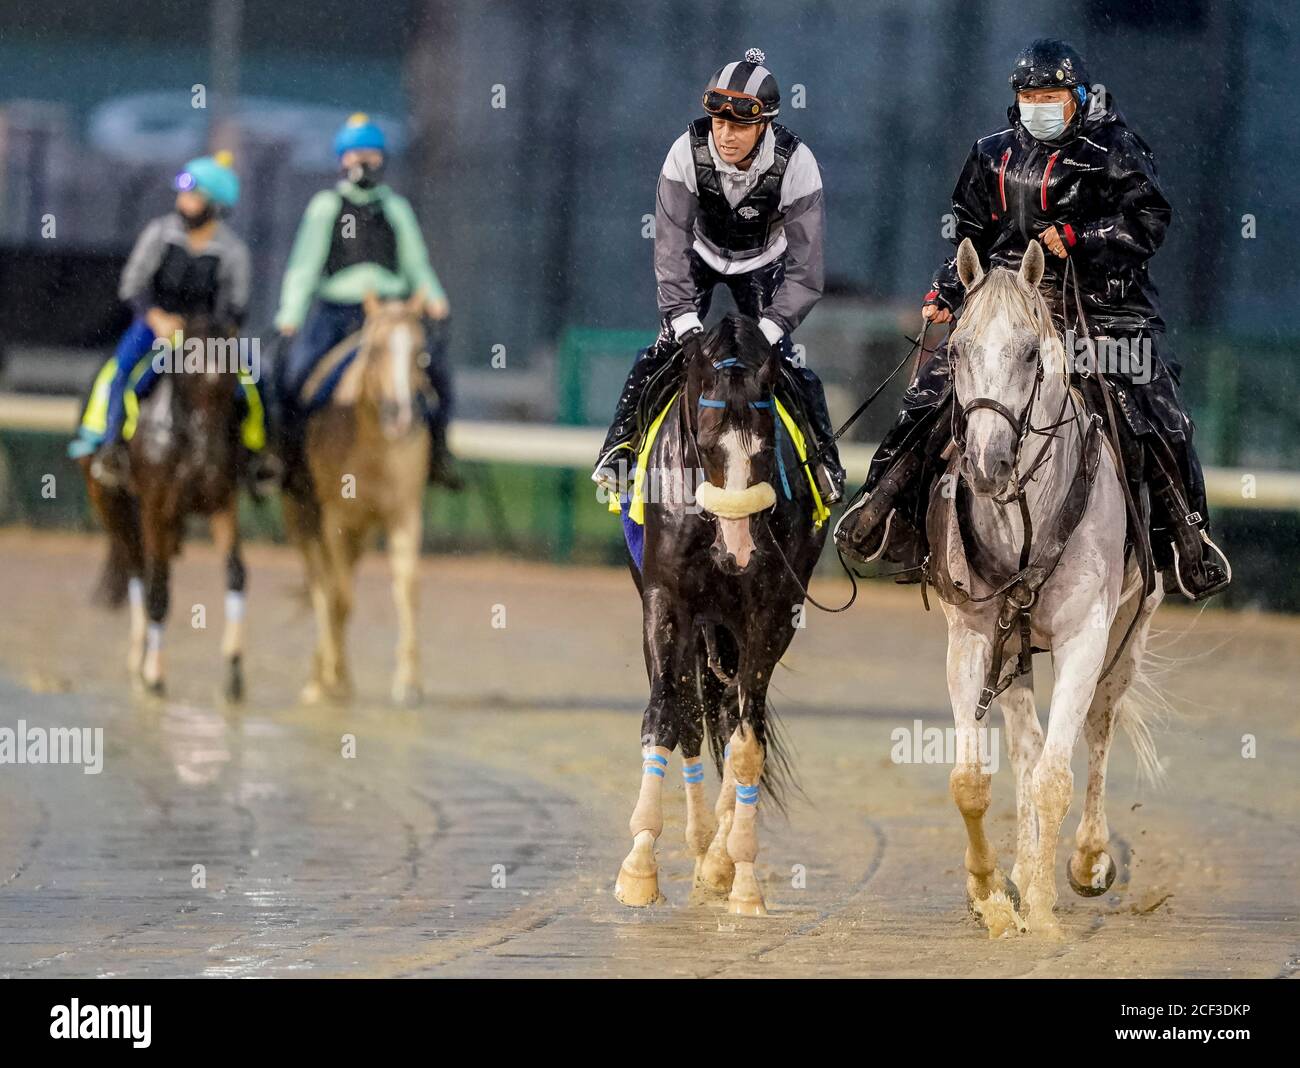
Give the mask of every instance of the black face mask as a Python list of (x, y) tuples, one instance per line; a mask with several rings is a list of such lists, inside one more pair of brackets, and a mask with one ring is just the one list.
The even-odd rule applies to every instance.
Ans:
[(365, 162), (354, 164), (344, 169), (344, 173), (347, 179), (359, 188), (364, 189), (372, 188), (381, 182), (383, 173), (383, 164), (376, 164)]
[(211, 221), (216, 215), (216, 208), (209, 202), (200, 213), (192, 215), (181, 212), (180, 216), (184, 225), (187, 230), (194, 230)]

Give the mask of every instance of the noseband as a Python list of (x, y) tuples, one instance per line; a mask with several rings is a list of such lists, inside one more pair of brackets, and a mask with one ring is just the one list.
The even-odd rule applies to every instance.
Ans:
[[(792, 500), (792, 493), (781, 455), (781, 415), (776, 411), (774, 399), (770, 396), (763, 399), (749, 402), (749, 408), (760, 410), (771, 409), (773, 413), (774, 431), (774, 445), (776, 456), (776, 465), (779, 472), (784, 495), (787, 500)], [(707, 398), (700, 396), (696, 405), (701, 408), (724, 409), (729, 405), (726, 401)], [(737, 357), (732, 357), (713, 362), (712, 366), (717, 370), (737, 365), (741, 362)], [(694, 442), (696, 429), (692, 428), (692, 440), (697, 453), (697, 466), (702, 467), (699, 462), (698, 444)]]

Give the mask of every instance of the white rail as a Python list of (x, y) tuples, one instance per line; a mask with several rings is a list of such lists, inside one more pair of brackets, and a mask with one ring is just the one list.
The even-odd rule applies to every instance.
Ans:
[[(584, 469), (593, 463), (602, 440), (602, 431), (589, 427), (570, 427), (547, 424), (457, 420), (450, 426), (450, 445), (457, 455), (468, 460)], [(1210, 468), (1205, 471), (1209, 501), (1213, 507), (1300, 511), (1300, 473), (1274, 470), (1255, 471), (1239, 468)], [(0, 429), (71, 433), (78, 415), (78, 402), (73, 398), (0, 393)], [(840, 451), (852, 483), (864, 479), (875, 445), (869, 443), (846, 444)]]

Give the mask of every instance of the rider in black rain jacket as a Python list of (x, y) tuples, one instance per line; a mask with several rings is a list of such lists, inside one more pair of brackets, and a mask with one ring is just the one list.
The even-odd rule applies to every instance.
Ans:
[[(1146, 263), (1161, 245), (1172, 213), (1160, 187), (1151, 148), (1128, 126), (1103, 87), (1089, 85), (1082, 59), (1064, 42), (1039, 39), (1020, 54), (1010, 80), (1018, 98), (1008, 111), (1011, 127), (975, 142), (953, 191), (954, 245), (969, 237), (986, 267), (1018, 268), (1030, 240), (1041, 240), (1048, 254), (1042, 289), (1060, 329), (1078, 329), (1075, 286), (1062, 287), (1067, 263), (1077, 274), (1077, 296), (1092, 338), (1119, 341), (1150, 357), (1143, 366), (1103, 367), (1115, 387), (1126, 430), (1145, 445), (1146, 478), (1153, 495), (1153, 549), (1185, 595), (1198, 599), (1224, 588), (1231, 577), (1225, 557), (1208, 538), (1203, 474), (1191, 442), (1193, 427), (1178, 390), (1179, 365), (1161, 354), (1164, 324)], [(835, 539), (845, 554), (861, 560), (886, 559), (914, 567), (923, 556), (924, 473), (935, 469), (938, 453), (947, 445), (951, 392), (947, 360), (942, 350), (925, 363), (905, 394), (902, 412), (877, 451), (866, 483), (837, 526)], [(964, 294), (953, 257), (936, 272), (923, 311), (927, 320), (941, 324), (960, 314)], [(1072, 106), (1031, 102), (1024, 94), (1043, 100), (1042, 90), (1069, 91)], [(1061, 108), (1047, 118), (1033, 108)]]

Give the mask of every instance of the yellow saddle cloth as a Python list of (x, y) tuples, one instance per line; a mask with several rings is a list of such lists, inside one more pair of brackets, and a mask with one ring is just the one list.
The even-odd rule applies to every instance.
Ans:
[[(96, 376), (78, 430), (77, 437), (69, 448), (69, 453), (75, 457), (93, 450), (102, 439), (107, 427), (109, 395), (116, 368), (116, 358), (110, 358)], [(266, 445), (266, 429), (264, 409), (257, 386), (241, 377), (241, 386), (244, 391), (247, 411), (241, 425), (241, 439), (245, 447), (253, 452), (260, 452)], [(140, 402), (134, 389), (148, 365), (148, 360), (141, 360), (130, 374), (124, 396), (125, 416), (122, 433), (123, 440), (130, 440), (135, 431), (138, 420)]]
[[(651, 424), (637, 453), (631, 494), (624, 498), (612, 494), (607, 509), (613, 514), (622, 515), (623, 505), (627, 504), (627, 518), (639, 525), (644, 525), (644, 488), (647, 475), (649, 454), (662, 424), (677, 395), (675, 393)], [(800, 462), (799, 467), (808, 481), (812, 496), (812, 519), (814, 528), (818, 528), (830, 516), (830, 509), (826, 506), (807, 462), (807, 450), (805, 437), (796, 422), (779, 399), (775, 398), (776, 410)]]

